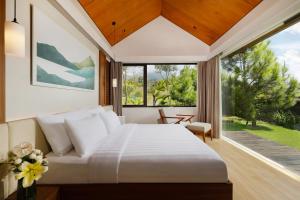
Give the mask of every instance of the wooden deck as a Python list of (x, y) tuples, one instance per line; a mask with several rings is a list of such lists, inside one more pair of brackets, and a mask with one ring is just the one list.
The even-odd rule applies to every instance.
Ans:
[(223, 136), (227, 137), (237, 142), (242, 145), (243, 145), (256, 152), (276, 162), (290, 170), (300, 175), (300, 151), (287, 146), (276, 143), (275, 142), (264, 139), (249, 133), (245, 131), (224, 131)]
[(233, 182), (233, 200), (300, 200), (300, 182), (288, 176), (283, 173), (246, 152), (225, 141), (221, 139), (215, 139), (211, 141), (207, 138), (207, 144), (215, 150), (224, 160), (226, 162), (229, 175), (229, 179)]

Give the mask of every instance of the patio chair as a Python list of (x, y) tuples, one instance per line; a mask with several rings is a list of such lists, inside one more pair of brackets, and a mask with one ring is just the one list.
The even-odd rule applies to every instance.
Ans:
[(194, 115), (178, 114), (175, 116), (166, 116), (164, 110), (162, 109), (157, 110), (159, 111), (160, 119), (159, 118), (160, 123), (167, 124), (169, 124), (168, 119), (178, 119), (175, 121), (170, 123), (178, 124), (182, 124), (183, 125), (193, 133), (196, 135), (202, 135), (203, 141), (206, 142), (205, 137), (209, 134), (212, 141), (213, 137), (212, 132), (212, 128), (210, 123), (200, 122), (192, 122), (192, 118), (196, 116)]
[(177, 120), (171, 123), (177, 124), (180, 124), (181, 121), (185, 120), (185, 117), (181, 116), (175, 116), (169, 117), (171, 116), (166, 116), (164, 110), (162, 109), (157, 110), (159, 111), (160, 118), (159, 122), (160, 120), (160, 123), (164, 124), (168, 124), (167, 118), (168, 119), (175, 119)]

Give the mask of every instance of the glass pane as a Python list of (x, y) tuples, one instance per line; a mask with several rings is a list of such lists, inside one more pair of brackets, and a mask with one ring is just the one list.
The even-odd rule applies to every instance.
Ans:
[(143, 105), (144, 103), (143, 97), (144, 95), (143, 87), (144, 85), (144, 70), (143, 66), (123, 66), (123, 72), (122, 99), (122, 105)]
[(228, 56), (222, 59), (222, 89), (223, 135), (273, 160), (288, 169), (300, 174), (300, 78), (300, 22), (247, 49), (243, 52)]
[(196, 106), (197, 86), (197, 73), (196, 66), (192, 64), (164, 64), (160, 65), (147, 65), (147, 105), (150, 106)]

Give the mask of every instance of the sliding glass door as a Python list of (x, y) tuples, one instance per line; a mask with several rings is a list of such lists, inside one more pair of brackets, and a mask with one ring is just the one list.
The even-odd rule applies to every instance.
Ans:
[(249, 148), (278, 163), (284, 167), (296, 173), (300, 174), (300, 71), (300, 24), (299, 22), (286, 29), (279, 32), (268, 38), (225, 57), (221, 60), (222, 68), (221, 80), (222, 82), (222, 88), (223, 136), (224, 136)]

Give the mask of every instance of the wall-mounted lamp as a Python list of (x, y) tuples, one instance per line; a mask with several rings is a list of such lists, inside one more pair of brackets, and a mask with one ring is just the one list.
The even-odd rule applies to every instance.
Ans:
[(115, 88), (117, 87), (118, 83), (117, 79), (115, 78), (113, 78), (112, 83), (112, 87)]
[(20, 25), (17, 21), (16, 16), (16, 0), (14, 0), (14, 17), (13, 21), (10, 22), (8, 21), (5, 22), (5, 54), (14, 56), (23, 57), (25, 56), (25, 31), (24, 27)]

